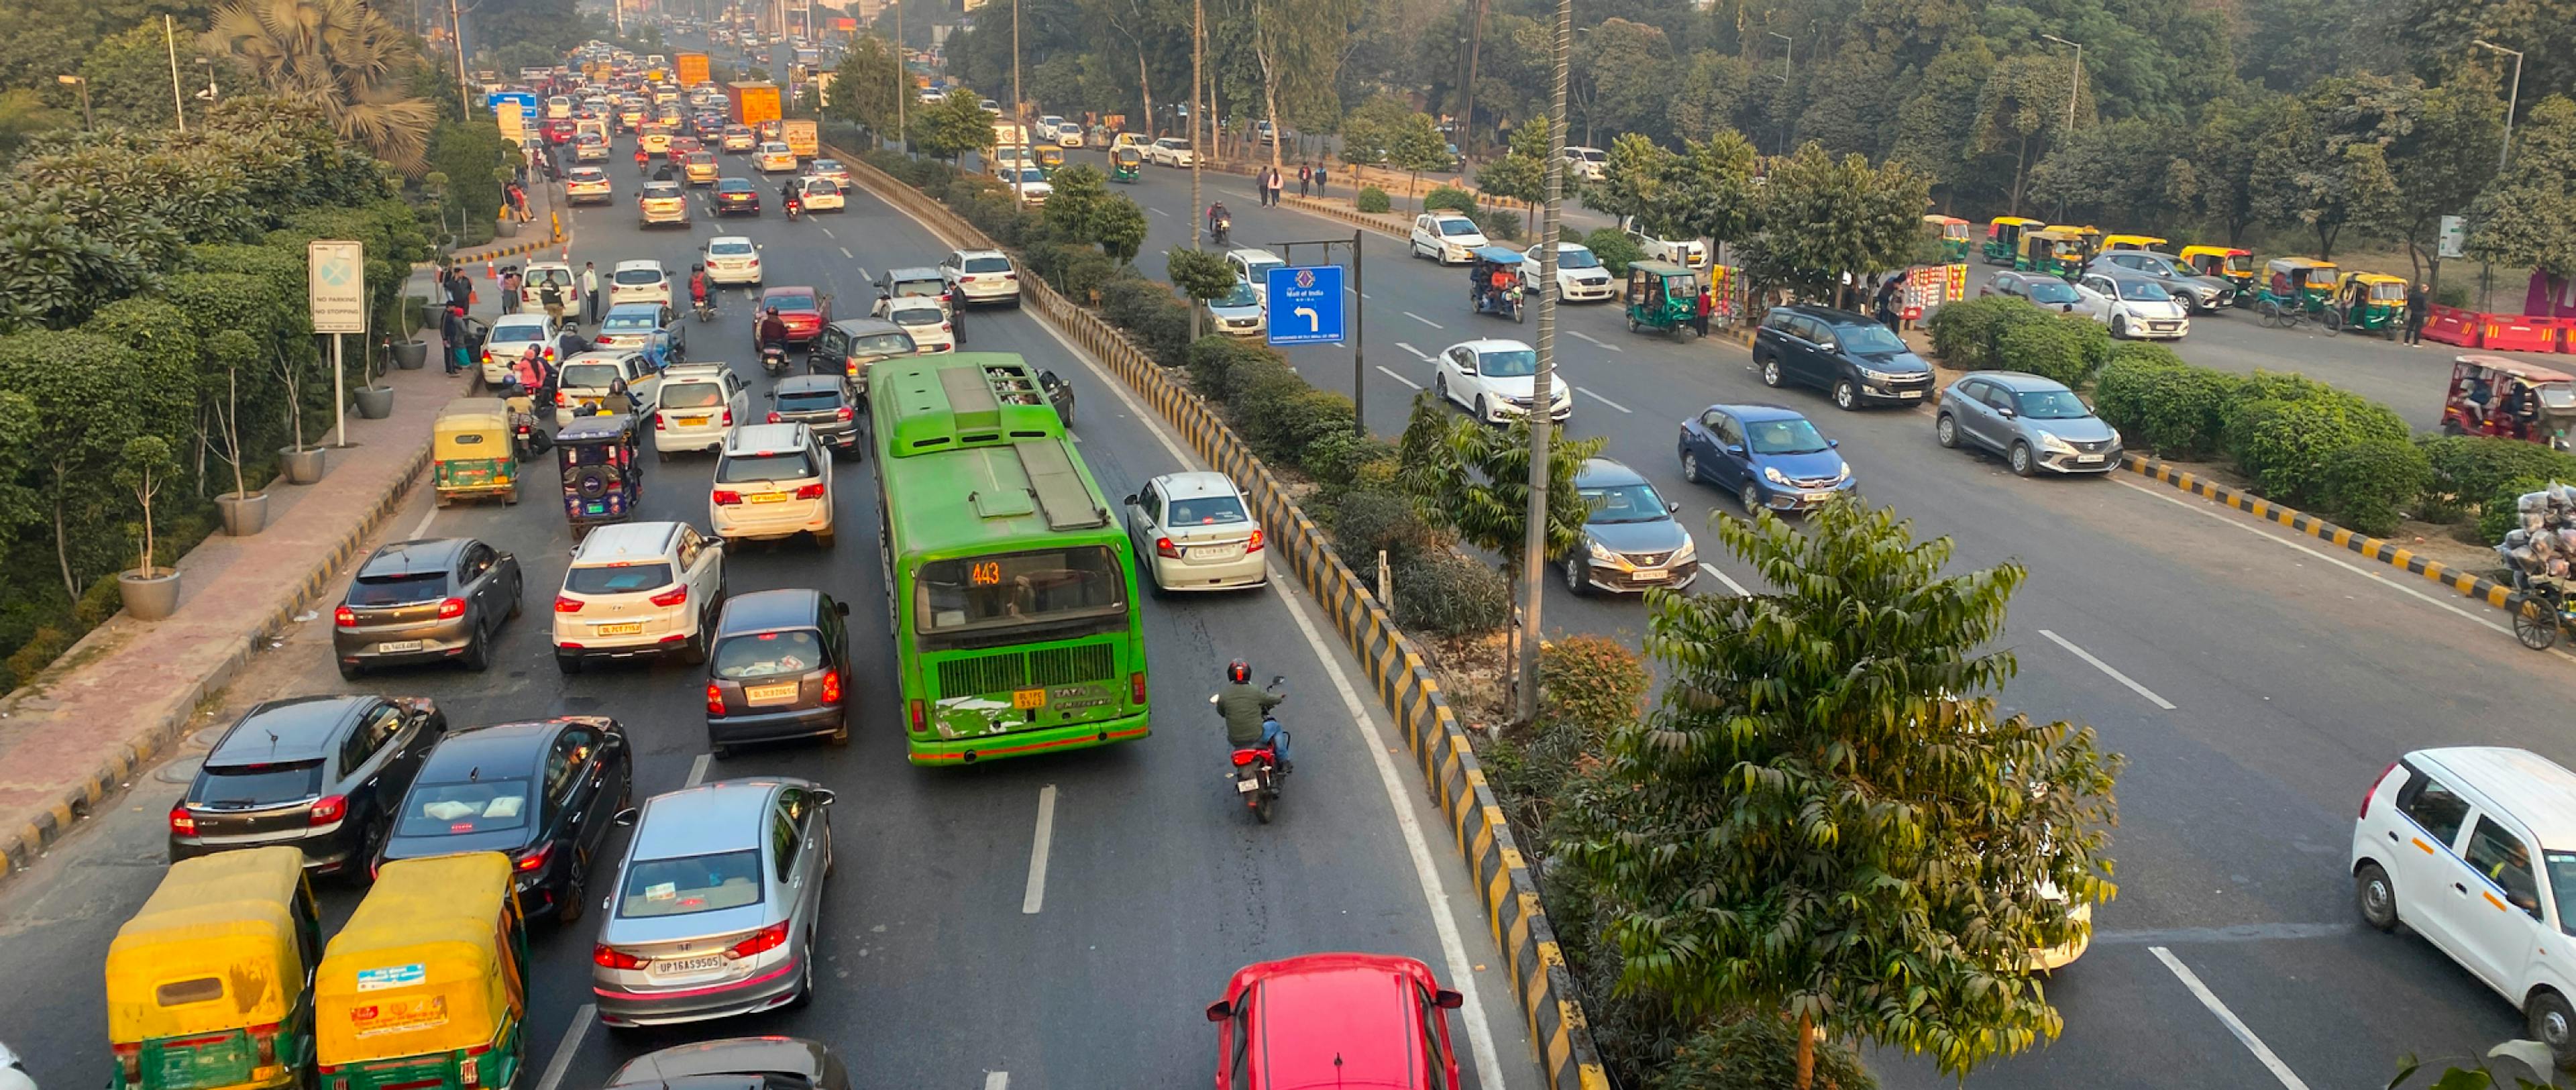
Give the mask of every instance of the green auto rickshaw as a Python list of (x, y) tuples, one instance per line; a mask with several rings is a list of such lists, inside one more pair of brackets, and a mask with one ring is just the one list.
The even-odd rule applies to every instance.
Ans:
[(1624, 306), (1628, 327), (1632, 333), (1645, 328), (1671, 332), (1678, 340), (1693, 334), (1701, 282), (1697, 270), (1677, 264), (1655, 261), (1634, 261), (1629, 264)]
[(1132, 183), (1138, 180), (1143, 159), (1142, 151), (1133, 146), (1124, 146), (1111, 149), (1110, 156), (1110, 181)]

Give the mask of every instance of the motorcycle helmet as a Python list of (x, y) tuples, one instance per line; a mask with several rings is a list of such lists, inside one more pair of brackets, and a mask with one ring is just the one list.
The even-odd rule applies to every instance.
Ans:
[(775, 304), (771, 304), (766, 309), (766, 314), (770, 316), (776, 316), (780, 313), (779, 309)]
[(1249, 683), (1249, 665), (1245, 660), (1235, 659), (1228, 664), (1226, 671), (1229, 682), (1237, 684)]

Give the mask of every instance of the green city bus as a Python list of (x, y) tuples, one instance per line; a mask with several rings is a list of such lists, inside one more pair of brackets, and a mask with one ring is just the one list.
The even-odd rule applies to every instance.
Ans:
[(1149, 733), (1144, 639), (1135, 562), (1127, 535), (1082, 461), (1031, 367), (1015, 353), (954, 353), (880, 361), (870, 369), (870, 397), (885, 576), (910, 759), (914, 764), (949, 764), (1094, 746), (1140, 738)]

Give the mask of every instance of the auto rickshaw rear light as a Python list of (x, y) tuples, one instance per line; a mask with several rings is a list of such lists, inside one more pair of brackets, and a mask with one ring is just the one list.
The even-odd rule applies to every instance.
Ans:
[(915, 699), (908, 702), (908, 710), (910, 730), (914, 733), (920, 733), (926, 730), (925, 702), (920, 699)]
[(141, 1045), (137, 1043), (120, 1043), (112, 1045), (112, 1051), (115, 1055), (121, 1070), (124, 1084), (130, 1086), (140, 1083), (140, 1055)]
[(193, 815), (183, 802), (173, 806), (168, 814), (168, 823), (173, 835), (188, 837), (197, 835), (197, 823)]
[(795, 493), (795, 498), (801, 500), (814, 500), (824, 498), (825, 486), (820, 483), (812, 483), (799, 486)]
[(726, 713), (726, 706), (722, 690), (716, 682), (710, 682), (705, 686), (704, 702), (707, 715), (720, 716)]
[(516, 859), (514, 863), (514, 870), (521, 873), (528, 873), (542, 870), (550, 860), (554, 843), (550, 841), (523, 856)]
[(738, 959), (751, 957), (783, 945), (786, 941), (789, 924), (785, 920), (757, 930), (725, 951), (728, 956)]
[(1251, 533), (1246, 546), (1247, 552), (1261, 551), (1265, 544), (1265, 535), (1263, 530), (1255, 528)]
[(667, 607), (685, 604), (688, 599), (688, 587), (683, 583), (666, 592), (652, 596), (649, 600), (652, 605)]
[(469, 1054), (459, 1065), (460, 1082), (463, 1087), (476, 1087), (480, 1085), (479, 1078), (479, 1066), (478, 1057)]
[(1156, 540), (1155, 547), (1157, 556), (1167, 558), (1179, 558), (1181, 554), (1170, 538), (1166, 537), (1161, 537)]
[(607, 968), (625, 970), (640, 970), (648, 964), (648, 960), (604, 944), (595, 944), (593, 960), (596, 965)]
[(1130, 676), (1131, 694), (1131, 703), (1139, 705), (1145, 704), (1147, 700), (1147, 691), (1146, 676), (1142, 671), (1132, 672)]
[(821, 680), (820, 695), (821, 701), (826, 704), (838, 704), (842, 698), (841, 681), (836, 670), (826, 670)]
[(742, 503), (742, 495), (737, 491), (719, 489), (712, 492), (711, 497), (713, 502), (720, 505), (736, 505)]
[(334, 615), (335, 626), (342, 628), (351, 628), (356, 626), (357, 619), (352, 609), (346, 605), (342, 605), (335, 608)]
[(247, 1027), (247, 1032), (256, 1047), (257, 1066), (265, 1067), (275, 1065), (278, 1061), (276, 1050), (276, 1039), (280, 1026), (274, 1023)]
[(585, 604), (582, 600), (573, 599), (560, 595), (554, 600), (553, 609), (557, 613), (576, 613), (581, 611)]
[(462, 598), (450, 597), (442, 600), (439, 604), (436, 614), (439, 619), (453, 619), (464, 615), (466, 607), (466, 603)]
[(2370, 787), (2366, 792), (2358, 814), (2359, 818), (2368, 818), (2370, 804), (2380, 787), (2397, 766), (2397, 762), (2391, 762), (2378, 776), (2374, 777)]

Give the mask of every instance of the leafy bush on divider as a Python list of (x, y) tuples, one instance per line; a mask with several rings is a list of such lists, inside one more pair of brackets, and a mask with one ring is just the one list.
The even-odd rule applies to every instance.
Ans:
[(1472, 217), (1476, 215), (1480, 207), (1474, 194), (1456, 186), (1439, 185), (1424, 196), (1421, 203), (1421, 209), (1426, 212), (1444, 209), (1453, 210)]
[(2126, 358), (2116, 360), (2100, 374), (2095, 387), (2097, 413), (2121, 430), (2126, 445), (2169, 457), (2198, 458), (2219, 451), (2227, 417), (2226, 411), (2241, 380), (2237, 376), (2212, 369)]
[(2403, 508), (2422, 495), (2432, 473), (2424, 449), (2404, 439), (2374, 436), (2327, 453), (2322, 472), (2325, 504), (2332, 520), (2347, 528), (2377, 537), (2395, 533), (2404, 517)]
[[(2316, 385), (2301, 395), (2291, 388), (2271, 383), (2274, 392), (2293, 393), (2293, 399), (2275, 398), (2245, 399), (2241, 387), (2224, 434), (2226, 448), (2239, 469), (2252, 479), (2257, 492), (2275, 501), (2308, 505), (2326, 496), (2327, 458), (2340, 449), (2370, 439), (2408, 440), (2409, 429), (2393, 412), (2359, 397)], [(2259, 374), (2245, 383), (2252, 388), (2263, 376)]]
[(1375, 186), (1363, 186), (1357, 192), (1354, 203), (1358, 211), (1365, 213), (1385, 213), (1391, 210), (1392, 204), (1390, 197), (1383, 189)]
[(1951, 367), (1962, 370), (1986, 370), (1998, 366), (1991, 350), (2009, 316), (2034, 309), (2018, 299), (1996, 296), (1988, 296), (1949, 303), (1934, 310), (1927, 324), (1935, 354)]
[(1578, 634), (1543, 642), (1538, 662), (1539, 716), (1549, 722), (1573, 726), (1596, 738), (1621, 725), (1637, 720), (1651, 680), (1639, 653), (1616, 641), (1596, 635)]
[(2000, 366), (2057, 381), (2071, 388), (2081, 388), (2093, 372), (2083, 332), (2062, 321), (2016, 323), (2004, 328), (1994, 347)]
[(1643, 258), (1643, 252), (1636, 242), (1617, 229), (1604, 227), (1594, 230), (1582, 238), (1583, 244), (1592, 251), (1611, 275), (1624, 278), (1629, 264)]
[(1429, 550), (1412, 557), (1400, 565), (1392, 565), (1393, 607), (1396, 624), (1407, 631), (1446, 636), (1461, 636), (1489, 632), (1503, 625), (1509, 610), (1509, 586), (1501, 574), (1490, 566), (1441, 550)]
[(2463, 435), (2434, 437), (2420, 442), (2428, 461), (2430, 474), (2425, 491), (2456, 505), (2483, 504), (2509, 482), (2520, 479), (2576, 481), (2576, 454), (2555, 450), (2541, 444), (2511, 438)]
[(2549, 482), (2537, 477), (2516, 477), (2503, 482), (2481, 503), (2477, 528), (2482, 540), (2499, 544), (2508, 533), (2519, 525), (2519, 513), (2515, 505), (2521, 496), (2545, 487)]

